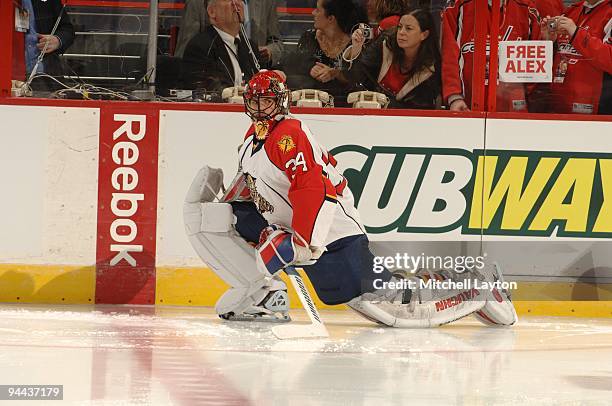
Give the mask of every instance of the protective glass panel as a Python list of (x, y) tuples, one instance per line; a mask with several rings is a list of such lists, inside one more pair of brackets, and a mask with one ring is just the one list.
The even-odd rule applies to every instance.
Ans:
[(442, 105), (449, 110), (459, 112), (473, 109), (482, 110), (482, 105), (478, 108), (474, 100), (478, 97), (473, 93), (475, 80), (477, 87), (482, 87), (482, 77), (477, 80), (473, 79), (476, 71), (483, 66), (475, 62), (476, 57), (477, 23), (477, 2), (457, 0), (448, 2), (442, 9), (441, 2), (437, 2), (436, 7), (441, 9), (441, 69), (442, 91)]
[[(304, 14), (300, 22), (299, 30), (291, 31), (292, 38), (286, 49), (283, 65), (290, 88), (294, 89), (293, 100), (297, 105), (318, 107), (323, 106), (377, 108), (387, 106), (391, 108), (431, 109), (442, 108), (441, 62), (439, 41), (442, 1), (420, 1), (408, 2), (403, 8), (398, 1), (384, 1), (364, 0), (357, 2), (341, 0), (320, 1), (315, 2), (293, 2), (292, 6), (314, 7), (310, 16)], [(418, 54), (405, 53), (406, 49), (422, 49)], [(400, 33), (398, 42), (398, 25), (402, 26)], [(330, 23), (329, 16), (337, 17)], [(306, 24), (307, 16), (311, 24)], [(292, 43), (297, 38), (297, 44)]]
[[(45, 2), (22, 0), (24, 8), (33, 7), (34, 17), (29, 29), (25, 34), (25, 63), (28, 74), (37, 68), (30, 81), (34, 96), (74, 99), (109, 99), (122, 100), (148, 98), (145, 93), (132, 91), (147, 89), (153, 68), (147, 68), (147, 52), (150, 44), (156, 45), (161, 54), (169, 49), (171, 18), (178, 13), (174, 8), (174, 3), (162, 3), (159, 9), (149, 10), (149, 1), (111, 2), (95, 2), (80, 0), (49, 0)], [(149, 24), (150, 16), (156, 20), (160, 14), (159, 31), (155, 22), (151, 37)], [(39, 48), (47, 46), (43, 59), (39, 58)]]
[(490, 110), (504, 112), (510, 111), (521, 112), (576, 114), (612, 114), (612, 81), (609, 73), (612, 69), (610, 31), (612, 27), (609, 2), (592, 0), (574, 3), (560, 0), (535, 2), (536, 7), (527, 9), (515, 0), (506, 0), (501, 6), (500, 29), (500, 41), (507, 40), (512, 42), (500, 43), (496, 102), (494, 106), (489, 104)]

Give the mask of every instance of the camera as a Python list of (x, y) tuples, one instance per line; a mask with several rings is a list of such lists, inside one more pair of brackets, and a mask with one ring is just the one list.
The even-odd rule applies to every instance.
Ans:
[(361, 29), (365, 40), (370, 40), (374, 38), (374, 30), (367, 24), (363, 23), (359, 23), (358, 25), (358, 29)]
[(548, 22), (548, 31), (553, 32), (554, 32), (557, 30), (558, 26), (558, 18), (557, 20), (556, 18), (549, 21)]

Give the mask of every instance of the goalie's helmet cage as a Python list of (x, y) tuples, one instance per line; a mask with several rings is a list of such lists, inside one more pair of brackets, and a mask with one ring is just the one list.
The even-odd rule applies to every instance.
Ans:
[[(289, 109), (289, 91), (283, 79), (277, 72), (264, 70), (255, 74), (247, 84), (243, 96), (247, 115), (254, 121), (271, 120), (277, 116), (287, 114)], [(262, 98), (272, 99), (274, 102), (273, 107), (262, 106)]]

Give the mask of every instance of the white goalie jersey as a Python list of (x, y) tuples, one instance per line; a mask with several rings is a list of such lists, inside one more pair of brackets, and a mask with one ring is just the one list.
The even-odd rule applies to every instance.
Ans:
[[(354, 205), (354, 200), (346, 180), (336, 168), (336, 161), (323, 146), (314, 139), (306, 125), (299, 120), (286, 116), (281, 116), (274, 120), (259, 123), (250, 127), (239, 151), (239, 170), (243, 175), (250, 196), (260, 212), (270, 224), (279, 224), (291, 228), (303, 238), (311, 247), (323, 247), (341, 238), (364, 233), (364, 229)], [(225, 198), (231, 201), (233, 190), (229, 190)]]

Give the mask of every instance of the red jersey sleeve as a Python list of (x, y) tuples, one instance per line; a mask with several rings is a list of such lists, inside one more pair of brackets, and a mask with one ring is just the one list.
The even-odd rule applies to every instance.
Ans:
[(528, 9), (529, 19), (529, 39), (534, 40), (541, 40), (541, 32), (540, 23), (541, 19), (539, 11), (538, 11), (534, 2), (530, 2)]
[(603, 38), (598, 38), (590, 34), (587, 30), (578, 27), (572, 40), (572, 44), (592, 65), (605, 72), (612, 75), (612, 40), (611, 36), (612, 26), (612, 13), (609, 13), (608, 21), (604, 29)]
[(325, 171), (320, 149), (308, 136), (302, 129), (299, 120), (286, 119), (266, 142), (265, 146), (268, 156), (275, 166), (284, 172), (290, 182), (288, 198), (293, 210), (292, 227), (309, 245), (320, 247), (324, 245), (331, 226), (336, 208), (337, 200), (336, 191)]
[(442, 14), (442, 56), (443, 100), (446, 104), (450, 95), (460, 95), (464, 96), (462, 81), (459, 65), (460, 54), (461, 34), (460, 28), (463, 22), (459, 13), (459, 9), (462, 3), (459, 1), (445, 8)]

